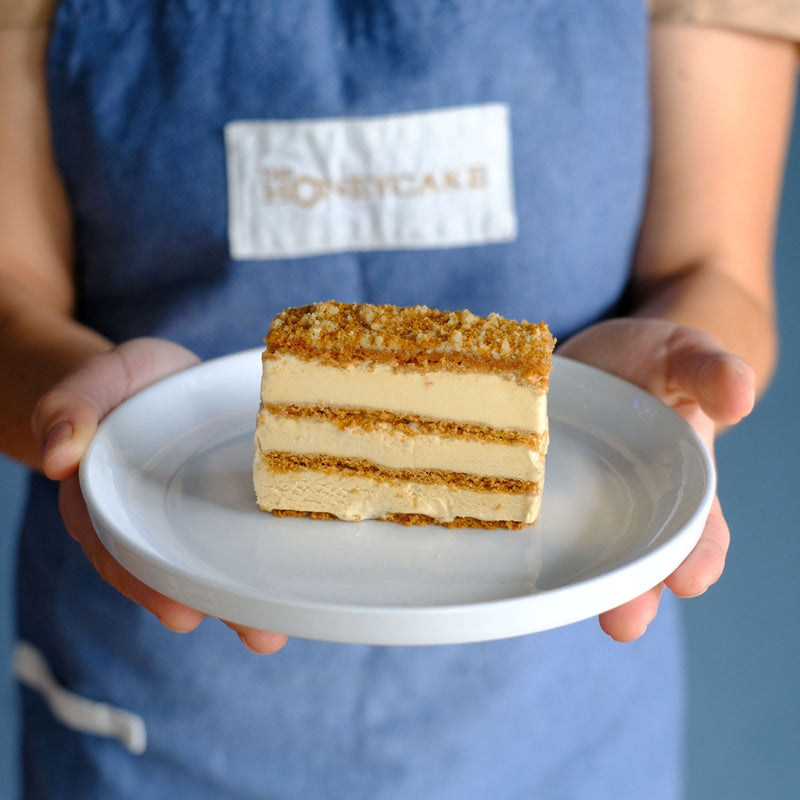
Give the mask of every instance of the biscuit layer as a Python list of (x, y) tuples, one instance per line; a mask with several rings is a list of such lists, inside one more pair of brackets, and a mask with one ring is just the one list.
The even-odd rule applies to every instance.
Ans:
[(270, 471), (263, 460), (256, 460), (254, 475), (259, 505), (263, 510), (300, 512), (310, 514), (329, 514), (339, 519), (354, 521), (373, 518), (385, 519), (403, 515), (408, 524), (419, 524), (415, 516), (426, 517), (443, 524), (453, 524), (460, 518), (474, 519), (504, 527), (507, 521), (529, 524), (536, 520), (540, 503), (540, 492), (510, 493), (503, 491), (477, 491), (468, 488), (454, 487), (439, 482), (431, 483), (389, 481), (354, 473), (340, 473), (312, 470)]
[(534, 433), (544, 433), (547, 423), (546, 396), (505, 377), (501, 374), (457, 373), (445, 371), (417, 372), (399, 372), (386, 364), (349, 364), (342, 367), (305, 361), (291, 355), (282, 355), (264, 360), (261, 393), (262, 401), (274, 404), (314, 406), (326, 405), (355, 410), (385, 410), (395, 414), (408, 414), (431, 418)]
[(491, 430), (479, 429), (470, 436), (441, 422), (415, 422), (407, 420), (393, 424), (379, 415), (355, 414), (350, 425), (343, 424), (345, 417), (334, 415), (332, 422), (327, 414), (293, 414), (273, 413), (263, 407), (258, 416), (256, 442), (259, 450), (303, 454), (323, 453), (335, 458), (366, 460), (382, 467), (411, 470), (426, 469), (451, 471), (456, 464), (460, 472), (538, 482), (542, 478), (547, 440), (547, 434), (497, 438)]

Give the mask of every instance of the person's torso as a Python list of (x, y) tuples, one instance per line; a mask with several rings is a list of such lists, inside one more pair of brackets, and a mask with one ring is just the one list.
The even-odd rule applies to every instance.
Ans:
[[(303, 0), (65, 0), (58, 9), (48, 64), (54, 147), (75, 214), (80, 318), (116, 340), (144, 334), (172, 338), (208, 357), (260, 344), (273, 314), (285, 306), (327, 299), (415, 304), (547, 321), (560, 338), (613, 310), (627, 282), (645, 190), (648, 152), (646, 12), (638, 3), (585, 0)], [(179, 797), (467, 798), (672, 796), (677, 738), (674, 618), (668, 610), (644, 642), (622, 650), (603, 637), (595, 621), (505, 642), (434, 648), (376, 648), (293, 641), (279, 655), (261, 660), (245, 651), (226, 628), (208, 620), (192, 635), (177, 636), (101, 582), (58, 521), (55, 487), (38, 477), (33, 481), (20, 552), (20, 634), (43, 649), (57, 677), (72, 690), (135, 711), (147, 722), (148, 750), (135, 758), (117, 744), (88, 737), (76, 743), (42, 711), (29, 717), (28, 752), (49, 766), (37, 779), (85, 797)]]
[[(82, 316), (116, 340), (147, 332), (178, 339), (206, 356), (258, 344), (273, 313), (282, 307), (327, 299), (425, 305), (546, 321), (561, 338), (614, 308), (628, 276), (647, 175), (647, 58), (644, 9), (635, 4), (539, 0), (460, 2), (337, 0), (322, 2), (76, 2), (61, 5), (49, 63), (55, 149), (76, 214)], [(226, 158), (225, 128), (240, 121), (268, 124), (261, 149), (244, 162), (262, 207), (254, 222), (238, 203), (236, 171)], [(228, 229), (235, 224), (261, 225), (278, 245), (263, 259), (257, 246), (234, 259)], [(329, 122), (334, 131), (289, 148), (268, 126), (279, 121)], [(350, 227), (341, 242), (322, 233), (311, 256), (279, 240), (292, 225), (301, 230)], [(489, 207), (463, 222), (460, 245), (448, 233), (473, 199)], [(336, 126), (355, 119), (365, 129), (393, 114), (383, 130), (338, 135)], [(491, 231), (493, 212), (515, 220), (515, 229)], [(508, 166), (497, 162), (504, 135), (508, 140)], [(500, 200), (490, 194), (500, 180), (509, 187)], [(422, 235), (412, 224), (435, 218)], [(368, 230), (374, 216), (382, 216), (379, 232)]]

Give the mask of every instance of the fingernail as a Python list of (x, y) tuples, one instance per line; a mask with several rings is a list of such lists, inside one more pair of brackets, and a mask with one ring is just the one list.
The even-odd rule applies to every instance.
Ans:
[(184, 632), (178, 628), (172, 621), (163, 616), (154, 613), (160, 624), (167, 629), (173, 632), (178, 633)]
[(264, 655), (276, 652), (282, 648), (286, 642), (286, 637), (282, 635), (265, 631), (253, 631), (243, 632), (237, 631), (237, 634), (244, 645), (248, 650), (258, 655)]
[(42, 459), (46, 460), (54, 450), (72, 438), (74, 432), (73, 425), (69, 422), (65, 421), (57, 424), (49, 433), (44, 444), (42, 454)]
[(752, 368), (747, 365), (743, 364), (736, 369), (739, 376), (751, 389), (755, 389), (755, 377)]

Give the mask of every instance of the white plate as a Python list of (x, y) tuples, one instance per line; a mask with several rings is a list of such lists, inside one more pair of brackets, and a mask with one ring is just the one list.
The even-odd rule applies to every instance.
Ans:
[(704, 447), (687, 423), (650, 395), (601, 371), (555, 357), (549, 401), (551, 440), (541, 515), (536, 525), (522, 532), (412, 527), (374, 521), (351, 523), (275, 517), (257, 509), (251, 482), (252, 442), (260, 388), (261, 352), (255, 349), (212, 361), (159, 382), (126, 401), (103, 421), (80, 468), (81, 483), (95, 527), (106, 547), (122, 565), (154, 589), (213, 616), (304, 638), (371, 644), (427, 644), (466, 642), (510, 637), (564, 625), (612, 608), (657, 584), (677, 567), (697, 542), (713, 497), (716, 473)]

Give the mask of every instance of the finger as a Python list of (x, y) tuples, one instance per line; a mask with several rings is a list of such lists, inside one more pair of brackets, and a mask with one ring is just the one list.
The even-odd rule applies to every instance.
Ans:
[(77, 475), (63, 481), (60, 488), (59, 499), (60, 510), (69, 534), (80, 544), (86, 556), (103, 579), (126, 597), (151, 612), (168, 628), (177, 632), (188, 632), (196, 628), (203, 619), (203, 614), (167, 597), (143, 583), (121, 566), (104, 547), (93, 527), (81, 493)]
[(755, 373), (748, 363), (739, 357), (718, 349), (710, 349), (690, 341), (671, 352), (668, 362), (668, 382), (676, 392), (698, 403), (703, 411), (715, 422), (721, 425), (733, 425), (752, 412), (755, 402)]
[(730, 532), (722, 512), (719, 499), (715, 498), (702, 535), (694, 549), (666, 581), (666, 585), (677, 595), (684, 598), (696, 597), (702, 594), (719, 579), (723, 572), (730, 541)]
[(636, 598), (620, 606), (603, 613), (599, 617), (601, 628), (614, 640), (620, 642), (629, 642), (638, 638), (643, 634), (656, 615), (664, 586), (661, 584)]
[(184, 348), (169, 342), (153, 339), (137, 339), (123, 344), (106, 353), (94, 356), (57, 384), (41, 398), (34, 411), (31, 422), (33, 430), (42, 447), (42, 468), (47, 476), (55, 480), (61, 480), (74, 473), (101, 419), (123, 400), (156, 380), (196, 362), (198, 358)]
[(255, 653), (263, 655), (272, 654), (278, 651), (284, 647), (288, 640), (287, 636), (283, 634), (272, 632), (226, 622), (226, 625), (236, 632), (243, 644), (250, 650)]

